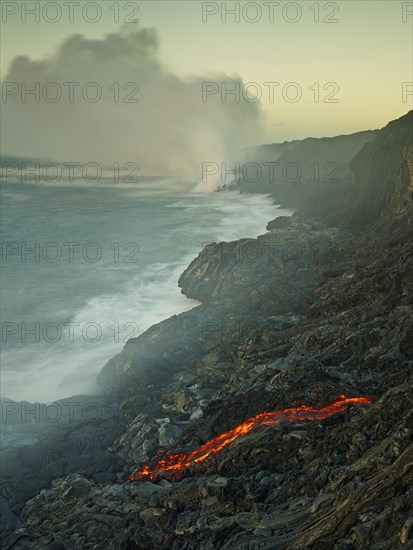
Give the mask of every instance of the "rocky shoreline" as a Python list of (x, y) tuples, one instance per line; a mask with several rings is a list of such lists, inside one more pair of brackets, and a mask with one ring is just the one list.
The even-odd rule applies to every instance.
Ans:
[[(256, 238), (208, 245), (183, 273), (178, 282), (185, 296), (201, 301), (200, 306), (153, 326), (106, 364), (99, 376), (103, 396), (74, 397), (61, 404), (54, 423), (50, 421), (51, 409), (28, 422), (23, 403), (3, 402), (2, 437), (6, 437), (2, 453), (2, 525), (4, 549), (38, 548), (211, 549), (285, 549), (350, 550), (360, 548), (387, 550), (413, 547), (413, 246), (412, 111), (378, 132), (352, 160), (353, 183), (332, 193), (325, 205), (310, 203), (304, 211), (269, 222), (266, 233)], [(187, 453), (259, 413), (304, 405), (320, 408), (342, 396), (372, 396), (373, 402), (368, 407), (354, 403), (344, 411), (323, 420), (258, 427), (221, 450), (211, 461), (188, 468), (179, 479), (158, 478), (127, 483), (125, 479), (145, 464), (154, 465), (160, 453)]]

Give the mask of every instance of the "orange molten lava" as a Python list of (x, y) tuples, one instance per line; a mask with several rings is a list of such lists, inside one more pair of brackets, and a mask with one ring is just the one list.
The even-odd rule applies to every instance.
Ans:
[(152, 467), (146, 465), (137, 473), (130, 476), (127, 481), (151, 479), (163, 474), (170, 475), (184, 470), (194, 463), (200, 463), (213, 456), (240, 436), (248, 433), (256, 426), (267, 426), (274, 425), (282, 421), (295, 422), (305, 422), (321, 420), (345, 410), (349, 403), (371, 403), (372, 397), (356, 397), (348, 398), (342, 394), (337, 401), (318, 410), (310, 406), (302, 405), (296, 408), (282, 409), (274, 412), (262, 413), (245, 421), (231, 430), (225, 432), (188, 454), (172, 454), (160, 460)]

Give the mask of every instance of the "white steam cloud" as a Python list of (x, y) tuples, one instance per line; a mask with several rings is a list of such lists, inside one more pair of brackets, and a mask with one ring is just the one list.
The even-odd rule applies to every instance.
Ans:
[[(242, 86), (241, 78), (224, 75), (211, 75), (182, 79), (173, 74), (163, 66), (159, 59), (159, 40), (156, 30), (143, 28), (132, 31), (122, 28), (119, 32), (110, 34), (100, 40), (87, 38), (78, 34), (68, 37), (51, 57), (38, 61), (22, 56), (16, 57), (2, 85), (4, 125), (7, 129), (2, 146), (3, 153), (75, 162), (139, 163), (141, 174), (172, 175), (200, 182), (203, 163), (226, 163), (227, 168), (239, 160), (239, 149), (262, 140), (263, 132), (262, 116), (258, 103), (242, 100), (237, 102), (228, 94), (226, 103), (222, 101), (220, 91), (203, 101), (202, 93), (203, 83), (214, 82), (232, 89), (237, 82)], [(210, 189), (221, 183), (221, 169), (218, 174), (199, 186), (204, 189)], [(92, 100), (100, 89), (103, 96), (95, 102), (87, 101), (83, 94)], [(91, 81), (97, 85), (84, 88)], [(62, 97), (53, 102), (60, 92)], [(28, 90), (37, 90), (35, 95)]]

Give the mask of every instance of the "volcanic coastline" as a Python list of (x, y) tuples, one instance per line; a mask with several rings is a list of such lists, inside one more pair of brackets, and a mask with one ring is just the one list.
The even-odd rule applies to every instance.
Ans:
[[(412, 111), (373, 134), (351, 161), (345, 182), (311, 198), (292, 216), (269, 221), (266, 233), (256, 238), (207, 245), (181, 276), (178, 283), (184, 295), (200, 302), (198, 307), (161, 322), (127, 343), (121, 353), (109, 360), (97, 378), (103, 392), (98, 396), (80, 396), (54, 403), (57, 410), (68, 412), (53, 422), (44, 413), (46, 405), (2, 400), (3, 464), (1, 475), (2, 544), (5, 549), (44, 548), (55, 550), (76, 548), (167, 549), (286, 549), (349, 550), (363, 548), (386, 550), (413, 548), (413, 162)], [(100, 413), (94, 417), (85, 413), (92, 406)], [(25, 421), (30, 410), (34, 421)], [(163, 475), (169, 470), (180, 475)]]

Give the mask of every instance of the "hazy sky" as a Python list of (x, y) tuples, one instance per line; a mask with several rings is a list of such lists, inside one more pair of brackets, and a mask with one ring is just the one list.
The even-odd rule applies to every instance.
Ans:
[[(74, 6), (74, 22), (69, 22), (69, 8), (63, 7), (61, 21), (50, 23), (41, 15), (39, 24), (28, 14), (26, 22), (22, 22), (23, 2), (3, 2), (1, 75), (4, 80), (14, 56), (25, 55), (34, 61), (53, 56), (58, 45), (71, 34), (80, 33), (89, 38), (103, 38), (107, 33), (119, 31), (121, 24), (114, 22), (113, 6), (119, 5), (120, 21), (137, 6), (139, 23), (126, 23), (131, 26), (156, 27), (160, 39), (159, 58), (168, 71), (182, 78), (195, 76), (201, 78), (219, 73), (242, 78), (244, 83), (256, 82), (261, 88), (262, 106), (266, 115), (271, 141), (345, 133), (384, 126), (389, 120), (399, 117), (411, 108), (412, 96), (407, 96), (407, 102), (402, 102), (402, 82), (413, 82), (411, 49), (413, 16), (413, 3), (394, 0), (375, 1), (345, 0), (334, 2), (316, 2), (304, 0), (297, 2), (273, 2), (273, 8), (266, 2), (239, 2), (240, 21), (236, 23), (234, 15), (224, 13), (219, 2), (160, 0), (156, 1), (120, 2), (100, 0), (102, 18), (94, 23), (85, 21), (78, 7)], [(303, 96), (296, 102), (287, 101), (282, 94), (283, 87), (292, 81), (297, 84), (284, 90), (291, 100), (299, 87)], [(270, 102), (269, 89), (264, 82), (280, 82), (274, 89), (274, 99)], [(320, 101), (314, 102), (315, 89), (309, 89), (315, 82), (319, 83)], [(332, 103), (322, 102), (333, 91), (340, 89), (332, 98), (339, 101)], [(203, 19), (203, 10), (219, 12)], [(236, 2), (225, 2), (227, 10), (236, 8)], [(55, 12), (51, 6), (45, 17), (53, 18)], [(87, 17), (93, 18), (95, 13), (92, 5)], [(16, 9), (19, 13), (8, 15), (4, 12)], [(324, 22), (324, 18), (337, 19), (335, 23)], [(324, 91), (325, 83), (336, 83)], [(250, 97), (255, 96), (254, 88), (249, 88)], [(35, 3), (27, 1), (25, 6), (30, 7)], [(42, 0), (40, 6), (52, 3)], [(271, 9), (275, 19), (271, 23)], [(319, 22), (315, 22), (317, 9)]]

